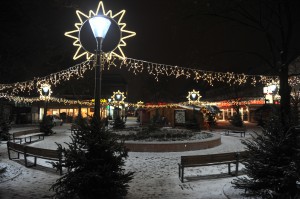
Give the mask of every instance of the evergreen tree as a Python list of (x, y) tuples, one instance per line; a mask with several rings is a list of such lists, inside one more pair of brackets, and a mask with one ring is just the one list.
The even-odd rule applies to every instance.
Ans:
[(0, 104), (0, 141), (3, 140), (7, 141), (8, 139), (9, 141), (10, 137), (9, 130), (11, 129), (11, 125), (10, 125), (9, 121), (5, 120), (3, 116), (3, 105)]
[[(68, 149), (64, 148), (60, 145), (57, 146), (64, 154), (65, 159), (63, 166), (67, 168), (67, 173), (53, 184), (51, 188), (56, 192), (54, 198), (82, 198), (86, 199), (95, 198), (122, 198), (127, 194), (128, 184), (127, 184), (132, 178), (133, 172), (125, 172), (123, 168), (125, 162), (124, 159), (128, 157), (128, 152), (123, 143), (118, 141), (114, 135), (105, 130), (105, 127), (95, 119), (93, 118), (91, 125), (87, 125), (87, 123), (83, 121), (77, 123), (82, 124), (81, 131), (74, 132), (71, 136), (71, 141), (68, 145)], [(57, 163), (53, 163), (54, 167), (59, 168), (62, 166)]]
[(270, 120), (266, 125), (261, 134), (256, 133), (252, 140), (247, 140), (243, 141), (248, 151), (249, 157), (244, 161), (247, 177), (239, 177), (233, 181), (234, 188), (243, 189), (245, 190), (244, 196), (248, 196), (261, 197), (265, 199), (295, 199), (300, 197), (297, 194), (297, 182), (300, 178), (300, 167), (299, 160), (300, 162), (299, 146), (296, 145), (297, 135), (295, 128), (288, 128), (282, 125), (278, 117), (272, 116)]
[(53, 134), (53, 130), (52, 129), (54, 126), (54, 124), (53, 124), (51, 116), (44, 116), (42, 122), (40, 122), (40, 132), (44, 132), (46, 136), (47, 135), (51, 135)]
[(243, 123), (240, 113), (236, 113), (230, 118), (229, 122), (234, 126), (238, 127), (242, 127), (243, 125)]
[(115, 118), (113, 125), (113, 129), (124, 129), (125, 127), (125, 123), (119, 116)]

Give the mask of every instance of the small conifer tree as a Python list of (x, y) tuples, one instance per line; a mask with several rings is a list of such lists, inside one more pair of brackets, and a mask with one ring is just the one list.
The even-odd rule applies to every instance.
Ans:
[[(67, 168), (67, 173), (56, 181), (56, 183), (50, 188), (56, 192), (54, 198), (73, 198), (91, 199), (98, 198), (123, 198), (127, 193), (128, 183), (132, 178), (133, 172), (127, 172), (122, 168), (125, 163), (124, 159), (128, 157), (128, 152), (123, 143), (118, 141), (114, 134), (108, 132), (102, 124), (94, 118), (93, 118), (90, 126), (85, 121), (78, 121), (78, 124), (81, 124), (81, 130), (71, 134), (71, 142), (67, 144), (69, 148), (64, 148), (60, 145), (57, 147), (63, 152), (65, 159), (63, 166)], [(54, 167), (59, 169), (61, 165), (58, 163), (53, 163)], [(78, 120), (83, 120), (82, 118), (78, 118)]]
[(0, 141), (2, 140), (6, 141), (10, 139), (10, 137), (9, 130), (11, 129), (11, 125), (10, 125), (9, 121), (5, 120), (3, 116), (3, 107), (4, 106), (0, 105)]
[(40, 132), (44, 132), (46, 136), (47, 135), (51, 135), (53, 134), (53, 130), (52, 129), (54, 126), (54, 124), (53, 124), (51, 116), (44, 116), (42, 122), (40, 122)]
[(125, 127), (125, 123), (119, 116), (115, 118), (113, 125), (113, 129), (124, 129)]
[(244, 196), (259, 197), (265, 199), (294, 199), (299, 198), (299, 194), (297, 197), (297, 183), (300, 179), (300, 149), (299, 144), (296, 143), (297, 137), (296, 129), (292, 127), (291, 128), (281, 125), (280, 119), (278, 117), (272, 116), (266, 125), (261, 134), (256, 133), (252, 140), (247, 140), (243, 141), (248, 152), (249, 156), (244, 163), (245, 167), (246, 177), (239, 177), (233, 181), (234, 188), (243, 189), (245, 190)]

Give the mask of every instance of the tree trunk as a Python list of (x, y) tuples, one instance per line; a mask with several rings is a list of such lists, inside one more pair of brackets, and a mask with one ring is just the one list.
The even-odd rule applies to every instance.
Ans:
[(281, 97), (280, 104), (280, 108), (281, 120), (283, 125), (286, 126), (290, 124), (291, 118), (290, 110), (291, 104), (290, 105), (291, 97), (290, 98), (291, 87), (289, 86), (288, 79), (288, 66), (286, 63), (285, 65), (281, 67), (281, 70), (279, 78), (280, 78), (280, 88), (279, 93)]

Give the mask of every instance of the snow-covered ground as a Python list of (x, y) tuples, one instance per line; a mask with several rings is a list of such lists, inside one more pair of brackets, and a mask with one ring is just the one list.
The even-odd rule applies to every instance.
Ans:
[[(241, 151), (245, 148), (241, 143), (241, 139), (248, 139), (252, 132), (249, 128), (246, 134), (246, 138), (241, 138), (239, 134), (232, 134), (229, 136), (224, 136), (224, 131), (220, 129), (212, 132), (221, 134), (222, 145), (209, 149), (184, 152), (151, 153), (129, 152), (129, 156), (126, 161), (125, 169), (128, 171), (135, 171), (134, 179), (129, 183), (130, 187), (127, 199), (153, 198), (192, 199), (221, 199), (225, 198), (240, 199), (241, 190), (235, 190), (231, 185), (231, 181), (235, 178), (227, 174), (227, 165), (219, 165), (194, 168), (187, 168), (185, 171), (185, 183), (181, 183), (178, 177), (178, 164), (182, 155), (191, 155), (210, 154), (237, 151)], [(30, 198), (35, 199), (46, 198), (50, 198), (53, 192), (48, 189), (60, 176), (45, 160), (38, 159), (38, 167), (25, 168), (23, 159), (19, 160), (8, 160), (7, 150), (5, 142), (0, 143), (0, 167), (7, 167), (7, 172), (3, 175), (0, 174), (0, 199), (25, 199)], [(31, 146), (52, 149), (56, 149), (56, 142), (60, 143), (69, 142), (70, 130), (70, 124), (65, 124), (61, 126), (54, 127), (55, 134), (52, 136), (46, 136), (45, 140), (32, 143)]]

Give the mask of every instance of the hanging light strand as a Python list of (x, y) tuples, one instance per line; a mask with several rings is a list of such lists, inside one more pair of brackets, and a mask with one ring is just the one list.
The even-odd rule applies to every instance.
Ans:
[[(192, 68), (175, 66), (151, 62), (130, 58), (120, 59), (117, 57), (113, 57), (110, 59), (105, 59), (105, 69), (109, 70), (113, 67), (122, 69), (124, 68), (136, 75), (143, 72), (147, 72), (149, 75), (153, 75), (157, 82), (161, 76), (174, 76), (175, 78), (184, 77), (187, 79), (191, 78), (197, 82), (202, 81), (206, 82), (212, 86), (217, 82), (226, 83), (230, 85), (240, 85), (248, 83), (255, 86), (259, 83), (265, 85), (273, 83), (279, 84), (279, 76), (251, 75), (241, 74), (230, 72), (222, 72), (208, 71)], [(87, 70), (94, 70), (94, 59), (90, 59), (64, 70), (49, 75), (44, 77), (38, 77), (31, 80), (9, 84), (0, 84), (0, 92), (15, 95), (22, 92), (30, 92), (31, 90), (39, 88), (43, 84), (48, 83), (55, 87), (62, 82), (72, 79), (78, 79), (83, 78)], [(290, 85), (300, 84), (300, 77), (293, 77), (289, 79)]]

